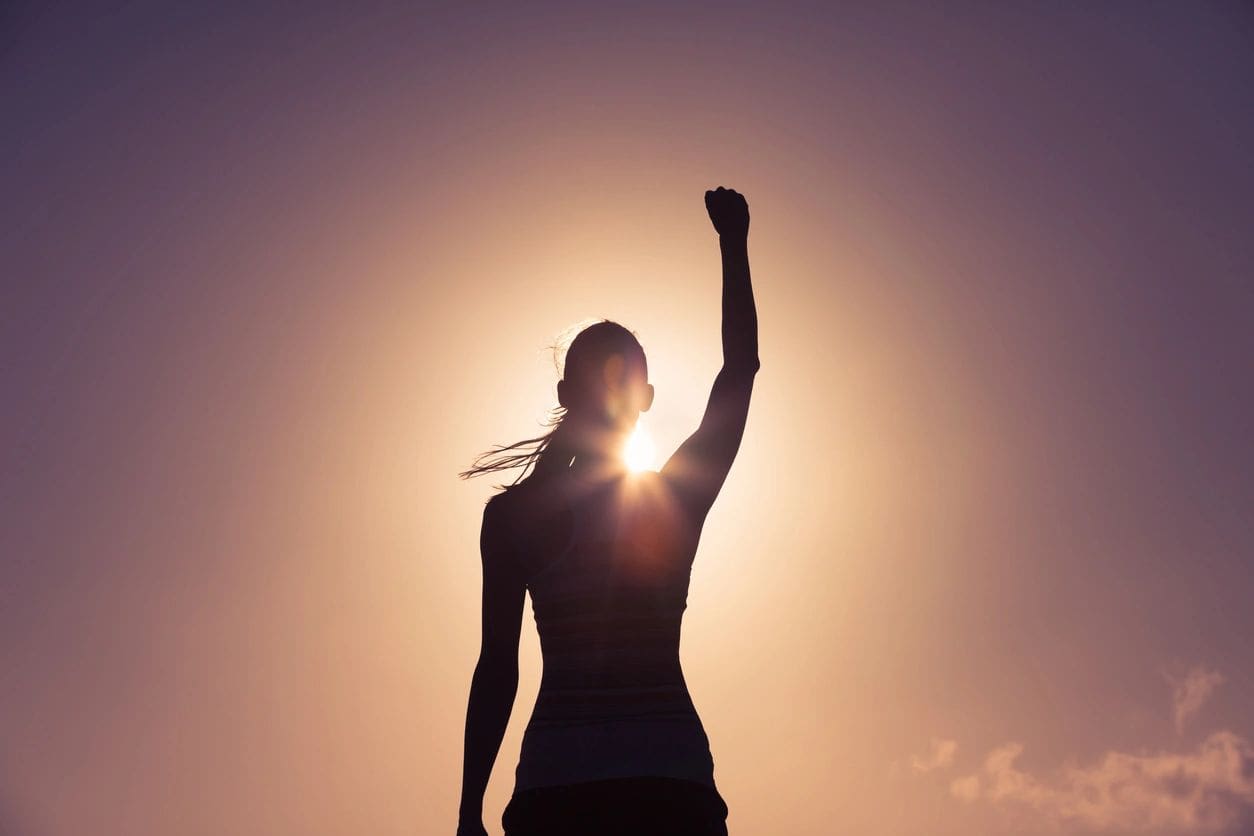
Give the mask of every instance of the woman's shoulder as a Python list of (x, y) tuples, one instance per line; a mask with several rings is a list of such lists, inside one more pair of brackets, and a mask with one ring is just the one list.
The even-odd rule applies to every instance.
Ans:
[(546, 481), (528, 478), (506, 488), (489, 499), (484, 514), (485, 524), (517, 535), (525, 532), (561, 513), (565, 509), (564, 496)]
[(694, 524), (700, 527), (704, 520), (705, 515), (684, 481), (664, 472), (656, 471), (647, 471), (637, 475), (641, 488), (638, 492), (649, 500), (652, 506), (672, 516), (678, 516), (690, 524)]
[(506, 517), (518, 513), (522, 513), (541, 502), (547, 493), (539, 482), (533, 478), (529, 477), (516, 483), (506, 486), (488, 500), (487, 507), (484, 512), (499, 517)]
[(515, 527), (514, 519), (519, 516), (519, 495), (511, 489), (507, 489), (491, 496), (485, 506), (483, 513), (483, 524), (485, 533), (500, 536), (508, 536), (510, 530)]

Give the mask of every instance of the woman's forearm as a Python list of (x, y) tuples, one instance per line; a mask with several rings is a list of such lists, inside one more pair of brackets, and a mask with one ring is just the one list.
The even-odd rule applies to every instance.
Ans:
[(720, 236), (723, 277), (722, 300), (722, 340), (724, 368), (740, 371), (755, 371), (759, 368), (756, 309), (752, 290), (747, 249), (747, 236)]
[(462, 820), (479, 820), (482, 816), (483, 796), (507, 726), (517, 692), (518, 672), (516, 665), (496, 664), (481, 658), (473, 674), (468, 704), (465, 733), (462, 790), (459, 815)]

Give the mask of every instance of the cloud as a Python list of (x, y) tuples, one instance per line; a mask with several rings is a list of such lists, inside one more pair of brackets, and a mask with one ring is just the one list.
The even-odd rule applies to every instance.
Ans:
[(951, 782), (950, 793), (969, 804), (982, 800), (995, 803), (1012, 802), (1023, 804), (1060, 823), (1080, 824), (1097, 831), (1166, 832), (1185, 834), (1223, 834), (1254, 825), (1254, 748), (1248, 740), (1225, 730), (1212, 734), (1191, 753), (1129, 754), (1109, 751), (1094, 765), (1065, 767), (1052, 781), (1042, 780), (1016, 767), (1023, 746), (1012, 742), (991, 751), (979, 772)]
[(936, 769), (950, 766), (953, 762), (957, 747), (957, 741), (937, 738), (932, 738), (930, 753), (926, 756), (913, 755), (910, 760), (911, 768), (918, 772), (928, 772)]
[(952, 794), (956, 797), (967, 802), (973, 802), (979, 799), (981, 788), (980, 779), (978, 775), (972, 775), (957, 779), (951, 782), (950, 789)]
[(1182, 678), (1166, 675), (1172, 687), (1173, 718), (1177, 732), (1182, 734), (1185, 723), (1190, 716), (1196, 713), (1209, 698), (1215, 689), (1227, 680), (1220, 672), (1199, 666), (1192, 669)]

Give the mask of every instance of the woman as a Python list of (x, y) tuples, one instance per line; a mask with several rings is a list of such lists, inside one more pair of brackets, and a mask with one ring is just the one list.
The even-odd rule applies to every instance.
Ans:
[(613, 322), (600, 322), (581, 331), (569, 346), (558, 391), (559, 415), (550, 434), (485, 453), (463, 477), (521, 467), (535, 469), (487, 502), (481, 535), (483, 587), (482, 645), (469, 696), (458, 836), (483, 836), (482, 798), (510, 715), (518, 683), (518, 646), (525, 592), (530, 589), (544, 663), (540, 691), (522, 742), (513, 795), (502, 818), (506, 836), (553, 836), (557, 834), (726, 834), (727, 808), (715, 785), (709, 742), (687, 690), (679, 659), (680, 626), (700, 530), (740, 445), (755, 375), (758, 370), (756, 315), (747, 254), (748, 206), (741, 194), (721, 187), (705, 194), (706, 208), (719, 236), (722, 259), (722, 369), (716, 377), (702, 423), (657, 473), (629, 475), (620, 454), (640, 415), (653, 401), (644, 351), (630, 331)]

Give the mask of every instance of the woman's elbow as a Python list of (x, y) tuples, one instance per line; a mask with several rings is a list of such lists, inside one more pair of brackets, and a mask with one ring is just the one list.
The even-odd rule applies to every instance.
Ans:
[(724, 371), (734, 377), (752, 377), (756, 375), (759, 370), (761, 365), (759, 357), (755, 354), (752, 355), (736, 358), (724, 363)]

